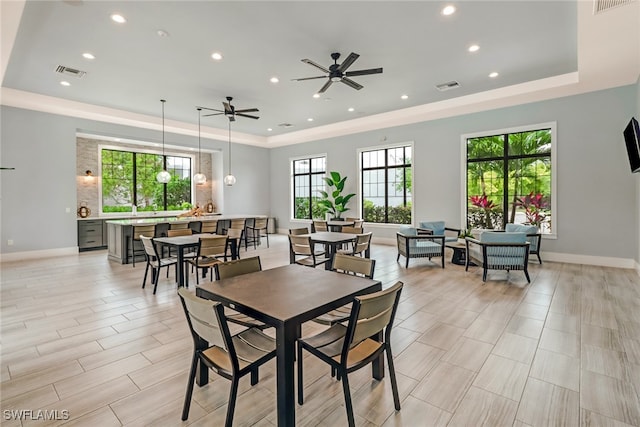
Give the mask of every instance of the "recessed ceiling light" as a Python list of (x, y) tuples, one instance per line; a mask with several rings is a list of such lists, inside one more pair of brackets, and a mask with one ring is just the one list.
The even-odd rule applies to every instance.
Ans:
[(311, 122), (315, 119), (311, 118), (308, 118), (307, 121), (309, 122)]
[(491, 72), (489, 75), (490, 78), (494, 78), (498, 77), (499, 73), (497, 72)]
[(114, 22), (122, 24), (127, 22), (126, 18), (121, 15), (117, 14), (113, 14), (112, 13), (111, 18)]
[(278, 77), (275, 76), (270, 78), (270, 82), (275, 84), (276, 83), (280, 82), (279, 81)]
[(166, 31), (162, 29), (158, 29), (156, 32), (156, 34), (160, 37), (168, 37), (169, 35), (170, 34)]
[(347, 111), (352, 112), (356, 110), (352, 107), (351, 107), (347, 109), (349, 110)]
[(70, 86), (71, 84), (67, 81), (62, 81), (59, 83), (63, 86)]
[(451, 5), (448, 5), (442, 9), (441, 13), (446, 16), (450, 15), (454, 14), (456, 10), (455, 6)]
[(313, 96), (313, 98), (320, 98), (320, 94), (319, 93), (315, 93)]
[(401, 94), (401, 99), (405, 100), (408, 99), (408, 95), (404, 94), (402, 96)]
[(92, 54), (88, 52), (86, 52), (81, 55), (86, 59), (91, 60), (95, 59), (95, 56)]
[(222, 55), (220, 53), (216, 52), (215, 52), (213, 53), (212, 53), (211, 57), (215, 60), (220, 60), (222, 59)]
[(478, 51), (480, 47), (478, 47), (480, 46), (475, 44), (470, 46), (469, 45), (468, 51), (470, 52), (474, 52)]
[(267, 128), (267, 131), (271, 132), (273, 129), (271, 128)]

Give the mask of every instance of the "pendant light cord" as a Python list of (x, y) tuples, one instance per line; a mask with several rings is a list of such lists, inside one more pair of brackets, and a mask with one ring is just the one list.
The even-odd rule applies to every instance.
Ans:
[(201, 112), (202, 108), (197, 108), (198, 112), (199, 112), (198, 125), (198, 162), (199, 164), (198, 173), (201, 173)]
[(232, 175), (231, 168), (231, 122), (230, 120), (228, 125), (229, 127), (229, 175)]
[(165, 161), (164, 151), (165, 137), (165, 118), (164, 107), (166, 100), (162, 99), (161, 98), (162, 106), (162, 146), (163, 164)]

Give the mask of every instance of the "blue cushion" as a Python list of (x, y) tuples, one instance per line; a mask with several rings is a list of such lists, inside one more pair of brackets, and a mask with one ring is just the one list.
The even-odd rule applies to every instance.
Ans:
[(424, 222), (420, 222), (419, 224), (419, 228), (430, 229), (431, 229), (434, 235), (444, 235), (445, 229), (445, 221), (428, 221)]
[[(506, 232), (523, 232), (528, 235), (531, 234), (538, 234), (538, 228), (534, 225), (528, 225), (507, 223), (505, 229)], [(527, 239), (530, 243), (530, 251), (536, 252), (537, 246), (538, 241), (537, 237), (530, 237)]]
[(416, 228), (408, 226), (400, 226), (399, 231), (401, 233), (408, 236), (413, 236), (417, 235), (417, 231)]
[(526, 243), (526, 234), (522, 232), (500, 232), (484, 231), (480, 236), (480, 242), (489, 243)]

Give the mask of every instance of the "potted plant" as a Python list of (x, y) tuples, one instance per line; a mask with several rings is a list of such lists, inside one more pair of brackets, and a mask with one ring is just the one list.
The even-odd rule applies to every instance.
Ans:
[(330, 188), (330, 192), (319, 190), (322, 197), (318, 202), (318, 204), (324, 214), (329, 213), (333, 215), (332, 219), (341, 220), (341, 213), (350, 210), (346, 206), (350, 199), (356, 195), (352, 193), (343, 196), (342, 193), (347, 177), (341, 177), (340, 173), (335, 171), (330, 172), (328, 177), (323, 178), (326, 183)]

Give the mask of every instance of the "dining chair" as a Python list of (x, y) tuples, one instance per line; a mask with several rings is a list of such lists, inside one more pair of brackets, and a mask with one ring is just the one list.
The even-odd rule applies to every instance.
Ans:
[[(373, 279), (375, 268), (375, 260), (340, 253), (336, 253), (333, 258), (332, 271), (364, 277)], [(347, 321), (349, 318), (352, 308), (351, 304), (347, 304), (317, 317), (311, 320), (324, 325), (330, 325)]]
[(363, 226), (364, 220), (359, 218), (356, 218), (348, 217), (344, 219), (349, 222), (353, 221), (353, 227), (358, 228), (362, 228)]
[[(185, 227), (186, 228), (170, 228), (167, 232), (167, 237), (172, 237), (181, 236), (192, 235), (193, 233), (192, 229)], [(184, 258), (191, 258), (195, 257), (196, 252), (192, 249), (188, 249), (183, 255)], [(174, 248), (169, 247), (169, 255), (172, 256), (172, 249)], [(171, 224), (172, 227), (178, 224)]]
[(213, 220), (215, 221), (203, 221), (202, 224), (200, 233), (216, 234), (217, 229), (218, 225), (218, 220)]
[[(248, 258), (226, 261), (215, 265), (216, 280), (221, 280), (245, 274), (262, 271), (260, 257), (256, 256)], [(228, 321), (247, 327), (255, 327), (262, 330), (269, 328), (270, 326), (251, 317), (230, 309), (225, 309), (225, 313)]]
[(289, 235), (296, 235), (309, 234), (309, 229), (306, 227), (301, 227), (299, 228), (289, 229)]
[(313, 220), (312, 224), (312, 228), (313, 232), (322, 232), (329, 231), (327, 223), (327, 221), (321, 220)]
[(364, 256), (367, 250), (369, 249), (372, 235), (372, 232), (367, 232), (369, 233), (358, 234), (355, 241), (351, 243), (351, 248), (343, 249), (338, 249), (337, 253), (341, 253), (351, 255), (357, 255)]
[(268, 218), (256, 218), (252, 224), (247, 224), (246, 231), (247, 235), (245, 239), (245, 250), (250, 238), (254, 246), (254, 249), (257, 249), (257, 244), (264, 236), (266, 239), (268, 249), (269, 247)]
[[(259, 380), (259, 367), (274, 358), (276, 354), (275, 340), (255, 328), (244, 329), (237, 325), (228, 324), (221, 303), (201, 298), (184, 288), (180, 288), (178, 291), (194, 343), (194, 349), (188, 381), (182, 415), (183, 422), (188, 419), (196, 373), (200, 362), (222, 377), (231, 381), (228, 404), (225, 423), (225, 427), (232, 426), (239, 382), (240, 378), (251, 373), (251, 385), (257, 384)], [(238, 328), (245, 330), (238, 332)]]
[(159, 276), (160, 271), (162, 267), (167, 267), (167, 278), (169, 266), (174, 265), (176, 270), (176, 277), (177, 275), (177, 258), (173, 257), (161, 257), (157, 250), (157, 248), (152, 238), (142, 235), (141, 234), (140, 239), (143, 245), (144, 251), (145, 249), (146, 264), (142, 287), (144, 290), (149, 268), (153, 269), (151, 278), (154, 285), (153, 294), (156, 293)]
[(318, 265), (325, 264), (331, 260), (325, 256), (326, 252), (315, 250), (314, 244), (309, 236), (297, 235), (290, 235), (289, 236), (291, 254), (293, 254), (293, 259), (294, 263), (307, 266), (314, 267)]
[(297, 353), (298, 383), (298, 403), (303, 406), (304, 398), (303, 365), (303, 350), (307, 351), (328, 364), (337, 371), (337, 377), (342, 383), (348, 422), (349, 427), (354, 427), (355, 423), (348, 379), (348, 374), (366, 366), (385, 353), (389, 369), (389, 373), (395, 409), (401, 410), (390, 340), (393, 323), (403, 285), (399, 280), (395, 285), (381, 291), (356, 297), (353, 302), (350, 317), (347, 326), (337, 323), (316, 335), (298, 340)]
[(182, 223), (170, 223), (170, 229), (173, 230), (185, 229), (188, 228), (188, 223), (184, 223), (180, 222)]
[(228, 256), (232, 258), (234, 254), (232, 254), (233, 247), (230, 240), (235, 240), (235, 258), (240, 259), (240, 249), (241, 245), (244, 235), (245, 230), (236, 228), (229, 228), (226, 235), (228, 238), (226, 254), (228, 253)]
[(127, 248), (126, 252), (127, 262), (130, 256), (132, 260), (132, 266), (135, 267), (136, 254), (144, 254), (145, 252), (144, 248), (140, 249), (136, 249), (136, 243), (140, 244), (141, 241), (140, 236), (143, 235), (149, 237), (155, 236), (155, 225), (153, 224), (151, 225), (133, 225), (132, 229), (132, 233), (130, 237), (127, 241)]
[(242, 242), (242, 240), (245, 240), (245, 246), (246, 244), (246, 231), (247, 219), (243, 218), (237, 218), (230, 221), (229, 229), (239, 230), (240, 240), (238, 241), (237, 250), (239, 255), (240, 245)]
[[(199, 237), (199, 240), (195, 257), (186, 259), (185, 264), (185, 273), (187, 272), (186, 266), (189, 264), (196, 269), (196, 284), (199, 284), (199, 269), (203, 269), (203, 278), (206, 277), (206, 273), (207, 269), (211, 269), (211, 280), (213, 280), (213, 269), (216, 264), (223, 262), (220, 258), (226, 260), (227, 236), (209, 235)], [(189, 283), (189, 274), (185, 274), (185, 285), (187, 288)]]

